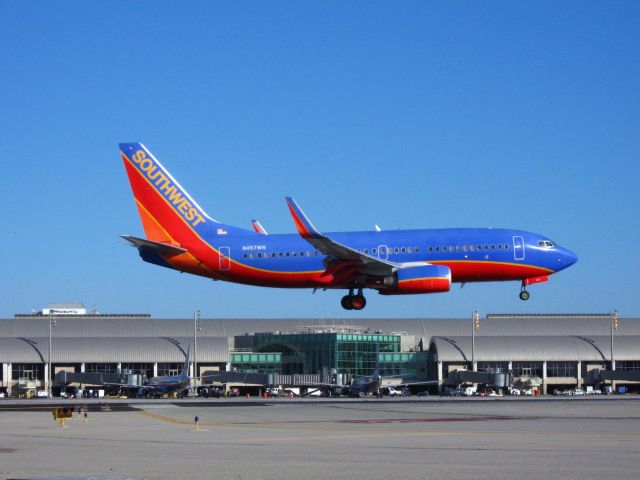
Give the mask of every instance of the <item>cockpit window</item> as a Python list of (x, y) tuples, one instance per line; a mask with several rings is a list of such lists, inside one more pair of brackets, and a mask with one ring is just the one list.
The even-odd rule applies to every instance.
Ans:
[(545, 248), (552, 248), (556, 246), (557, 245), (553, 242), (549, 240), (540, 240), (542, 241), (538, 241), (538, 246)]

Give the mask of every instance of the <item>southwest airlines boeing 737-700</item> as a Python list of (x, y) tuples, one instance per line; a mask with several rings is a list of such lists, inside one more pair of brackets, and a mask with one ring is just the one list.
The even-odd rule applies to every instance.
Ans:
[(322, 233), (314, 226), (295, 201), (287, 196), (286, 201), (298, 234), (268, 234), (255, 220), (253, 231), (221, 223), (209, 216), (149, 151), (145, 146), (139, 143), (124, 143), (119, 146), (146, 237), (122, 236), (137, 247), (143, 260), (157, 265), (214, 279), (258, 286), (289, 288), (344, 289), (348, 291), (340, 303), (347, 310), (361, 310), (367, 304), (362, 289), (374, 289), (384, 295), (435, 293), (449, 291), (452, 283), (499, 281), (520, 281), (520, 299), (529, 300), (528, 285), (548, 281), (548, 276), (568, 267), (577, 261), (577, 256), (544, 236), (520, 230), (484, 228), (464, 228)]

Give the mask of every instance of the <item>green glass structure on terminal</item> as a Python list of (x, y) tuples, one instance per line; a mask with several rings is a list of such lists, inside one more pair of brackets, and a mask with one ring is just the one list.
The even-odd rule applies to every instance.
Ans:
[(428, 367), (431, 363), (429, 361), (430, 352), (402, 352), (398, 353), (379, 353), (380, 371), (381, 376), (400, 376), (404, 378), (421, 379), (431, 378), (434, 373), (429, 371)]
[[(281, 356), (281, 374), (317, 374), (335, 369), (337, 373), (345, 373), (353, 375), (370, 375), (374, 373), (377, 354), (389, 354), (400, 353), (401, 345), (401, 337), (396, 335), (370, 334), (360, 333), (330, 333), (258, 334), (252, 336), (252, 351), (256, 353), (280, 352)], [(234, 356), (238, 353), (233, 353), (231, 364), (235, 367)]]
[(278, 352), (262, 353), (238, 353), (234, 352), (230, 354), (230, 362), (233, 370), (248, 373), (282, 373), (282, 354)]

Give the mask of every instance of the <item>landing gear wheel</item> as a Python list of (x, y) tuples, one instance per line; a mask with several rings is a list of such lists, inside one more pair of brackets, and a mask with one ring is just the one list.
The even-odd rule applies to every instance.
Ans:
[(351, 295), (345, 295), (341, 300), (341, 305), (344, 309), (349, 310), (355, 309), (352, 302), (353, 296)]
[(519, 298), (524, 301), (528, 300), (530, 297), (530, 295), (528, 291), (526, 290), (522, 290), (519, 295)]
[(354, 310), (362, 310), (366, 305), (366, 301), (365, 297), (361, 294), (359, 294), (352, 297), (352, 301), (351, 302)]
[(358, 294), (354, 295), (352, 291), (341, 299), (341, 305), (344, 309), (349, 310), (362, 310), (366, 305), (366, 299), (359, 289)]

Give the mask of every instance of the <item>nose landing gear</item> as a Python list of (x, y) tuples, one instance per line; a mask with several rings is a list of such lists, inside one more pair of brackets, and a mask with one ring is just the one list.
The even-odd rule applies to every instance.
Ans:
[(358, 293), (354, 296), (353, 289), (349, 289), (349, 294), (344, 296), (341, 300), (341, 305), (344, 309), (349, 310), (362, 310), (366, 305), (366, 299), (362, 293), (362, 289), (358, 289)]
[(520, 299), (524, 301), (528, 300), (530, 297), (530, 295), (526, 288), (525, 282), (523, 281), (521, 286), (521, 290), (519, 296)]

